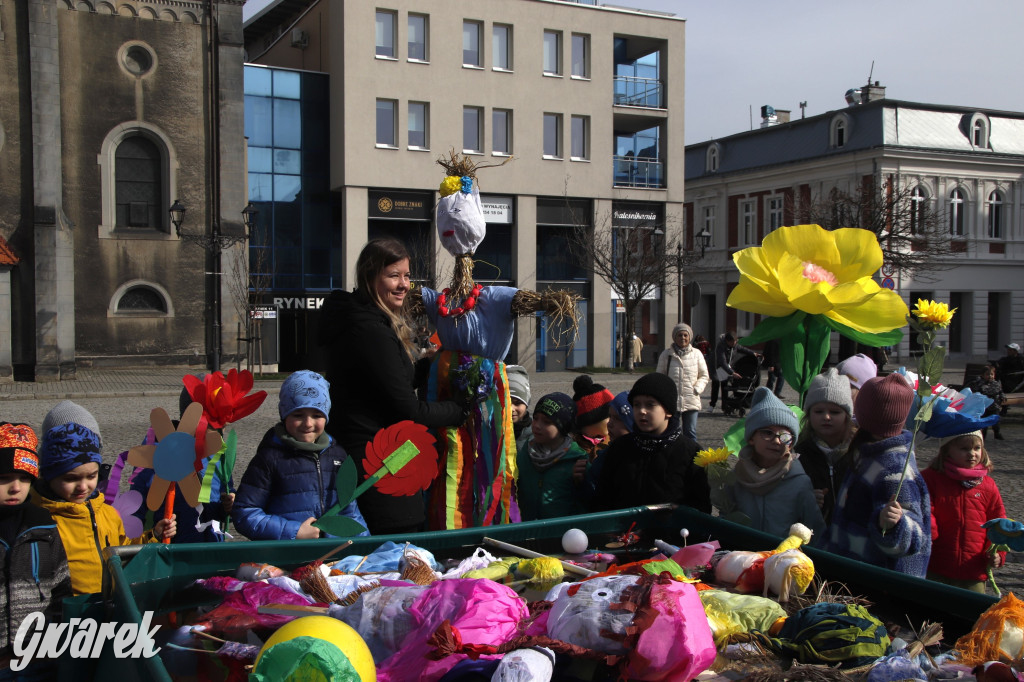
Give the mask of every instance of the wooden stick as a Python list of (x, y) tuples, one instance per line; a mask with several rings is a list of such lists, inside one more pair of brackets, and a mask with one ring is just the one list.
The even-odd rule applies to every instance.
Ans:
[[(510, 552), (519, 556), (529, 558), (542, 558), (548, 556), (524, 548), (487, 537), (483, 537), (483, 542), (504, 551)], [(597, 574), (598, 572), (564, 561), (560, 561), (565, 571), (584, 577), (589, 577)]]
[(298, 616), (307, 615), (327, 615), (329, 609), (326, 607), (320, 607), (304, 605), (284, 604), (269, 604), (258, 607), (257, 612), (261, 614), (274, 615)]
[(211, 640), (223, 643), (228, 641), (205, 632), (206, 631), (198, 630), (194, 629), (190, 629), (190, 633), (196, 635), (207, 638)]
[[(172, 481), (166, 493), (164, 508), (163, 519), (168, 520), (173, 514), (176, 491), (176, 484)], [(164, 536), (161, 540), (162, 544), (170, 544), (171, 538)]]
[(322, 562), (338, 552), (352, 544), (352, 540), (348, 540), (343, 543), (330, 551), (313, 562), (314, 563), (318, 562)]

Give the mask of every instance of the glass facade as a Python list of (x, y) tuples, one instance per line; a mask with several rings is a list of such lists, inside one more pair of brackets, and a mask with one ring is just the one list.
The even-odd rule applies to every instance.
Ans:
[(326, 291), (340, 287), (343, 270), (338, 196), (330, 192), (328, 75), (247, 65), (244, 69), (245, 131), (248, 141), (248, 165), (249, 199), (258, 210), (257, 223), (250, 238), (250, 271), (254, 277), (260, 277), (270, 292), (278, 293), (317, 290)]

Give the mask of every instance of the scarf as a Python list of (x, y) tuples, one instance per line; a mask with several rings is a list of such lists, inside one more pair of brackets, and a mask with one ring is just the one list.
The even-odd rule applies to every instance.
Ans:
[(540, 445), (531, 440), (529, 444), (529, 454), (531, 461), (536, 468), (540, 471), (546, 470), (558, 462), (570, 448), (574, 441), (570, 436), (565, 436), (561, 442), (555, 444), (551, 447)]
[(673, 353), (681, 360), (688, 353), (692, 350), (692, 344), (685, 347), (681, 347), (672, 342)]
[(979, 465), (973, 468), (964, 468), (956, 466), (951, 460), (947, 459), (944, 462), (944, 473), (954, 480), (960, 481), (964, 488), (970, 489), (979, 485), (987, 474), (987, 470), (983, 465)]
[(753, 446), (746, 446), (741, 452), (734, 471), (737, 483), (752, 493), (758, 495), (766, 495), (777, 486), (789, 471), (793, 460), (792, 453), (788, 453), (775, 464), (768, 468), (761, 467), (753, 460)]
[(681, 420), (678, 414), (675, 414), (670, 417), (669, 423), (665, 431), (658, 435), (649, 434), (638, 430), (633, 431), (632, 435), (636, 446), (640, 451), (646, 455), (650, 455), (658, 452), (667, 447), (679, 438), (682, 432), (681, 424)]
[(813, 435), (813, 441), (816, 446), (825, 456), (830, 465), (835, 466), (849, 450), (852, 438), (845, 440), (835, 447), (830, 446), (816, 435)]
[(330, 444), (330, 436), (325, 432), (321, 433), (315, 442), (310, 443), (299, 441), (287, 433), (284, 423), (280, 422), (275, 427), (275, 436), (288, 448), (305, 452), (320, 452), (327, 448)]

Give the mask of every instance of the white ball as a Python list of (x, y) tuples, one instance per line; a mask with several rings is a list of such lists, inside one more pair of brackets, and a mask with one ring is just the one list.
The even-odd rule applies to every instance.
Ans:
[(686, 528), (682, 528), (680, 532), (681, 537), (686, 538), (688, 538), (689, 534), (689, 530)]
[(580, 554), (586, 551), (589, 545), (589, 539), (585, 532), (579, 529), (573, 528), (566, 531), (562, 537), (562, 546), (565, 552), (571, 554)]

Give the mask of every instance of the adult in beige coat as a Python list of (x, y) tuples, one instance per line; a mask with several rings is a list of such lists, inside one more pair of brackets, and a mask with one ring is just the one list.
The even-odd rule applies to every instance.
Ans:
[(684, 323), (679, 323), (673, 329), (673, 343), (660, 354), (655, 371), (668, 375), (676, 383), (678, 396), (677, 408), (681, 418), (684, 436), (697, 442), (696, 426), (698, 414), (701, 408), (701, 395), (710, 378), (706, 363), (702, 353), (691, 345), (693, 334), (691, 327)]

